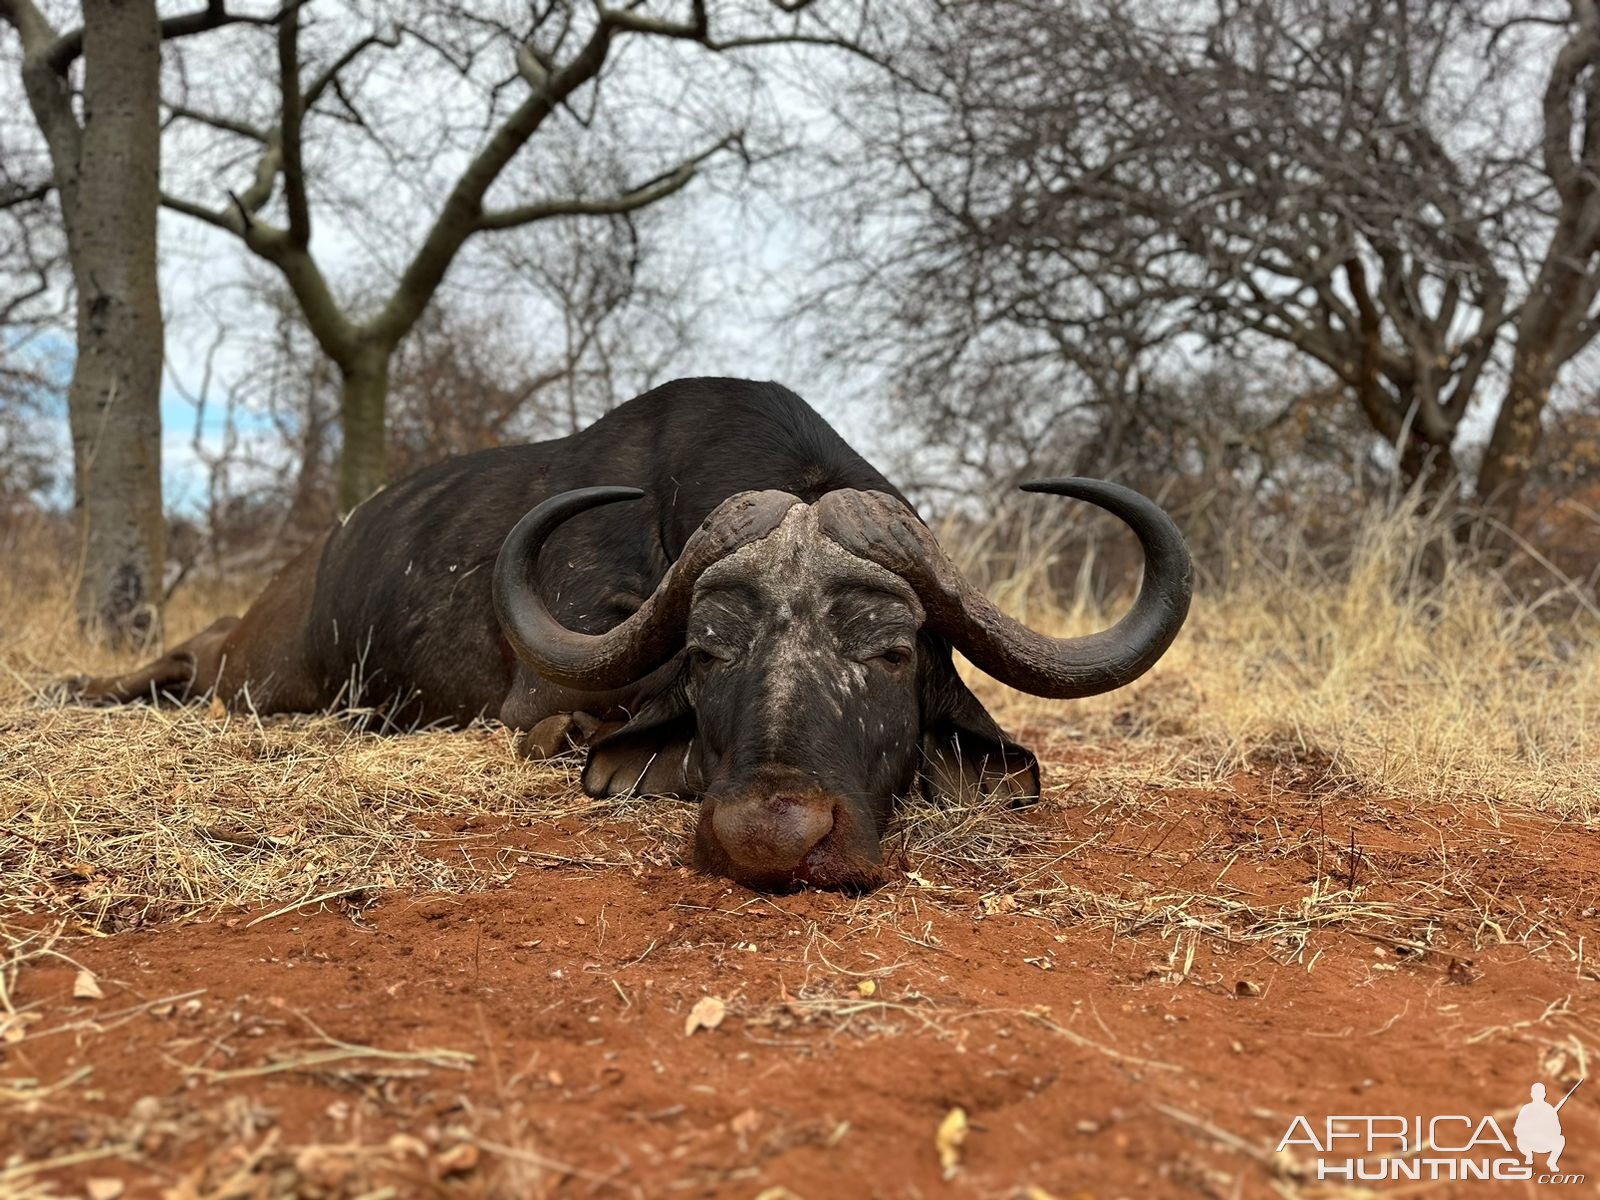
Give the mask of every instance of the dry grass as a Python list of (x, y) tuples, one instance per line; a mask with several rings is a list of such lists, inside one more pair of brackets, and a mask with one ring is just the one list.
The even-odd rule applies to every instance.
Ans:
[[(251, 907), (330, 899), (358, 905), (366, 892), (395, 887), (456, 891), (488, 886), (511, 867), (453, 851), (460, 827), (487, 813), (520, 824), (623, 808), (587, 800), (575, 788), (573, 763), (530, 763), (514, 755), (511, 734), (499, 728), (378, 738), (334, 717), (253, 718), (215, 715), (204, 707), (91, 709), (56, 705), (41, 694), (49, 681), (86, 665), (109, 668), (136, 663), (138, 653), (114, 657), (83, 644), (74, 634), (66, 588), (38, 562), (0, 581), (0, 608), (8, 617), (0, 637), (0, 918), (8, 912), (69, 912), (99, 929), (116, 929), (213, 906)], [(167, 612), (173, 641), (205, 626), (217, 613), (241, 611), (255, 588), (243, 584), (182, 591)]]
[[(368, 893), (392, 887), (456, 891), (488, 886), (516, 867), (516, 856), (471, 853), (475, 818), (529, 826), (559, 818), (626, 818), (658, 841), (657, 862), (677, 854), (686, 809), (675, 804), (589, 801), (576, 790), (572, 766), (523, 763), (502, 729), (378, 738), (331, 717), (257, 720), (210, 715), (204, 708), (91, 710), (50, 705), (39, 688), (69, 670), (117, 665), (75, 638), (65, 584), (49, 563), (19, 554), (0, 589), (0, 912), (65, 913), (107, 930), (216, 906), (271, 909), (330, 900), (358, 908)], [(1345, 571), (1328, 572), (1293, 554), (1243, 551), (1226, 590), (1202, 590), (1185, 633), (1155, 672), (1126, 690), (1063, 708), (974, 681), (1004, 723), (1049, 729), (1053, 754), (1093, 761), (1091, 769), (1048, 771), (1053, 796), (1098, 808), (1134, 805), (1151, 785), (1203, 787), (1249, 768), (1284, 764), (1323, 785), (1399, 800), (1512, 809), (1591, 827), (1600, 817), (1600, 623), (1589, 613), (1549, 622), (1538, 604), (1510, 603), (1492, 577), (1453, 561), (1434, 584), (1414, 575), (1420, 535), (1416, 523), (1373, 517)], [(1278, 928), (1268, 914), (1232, 914), (1220, 903), (1201, 921), (1184, 897), (1129, 900), (1065, 887), (1058, 866), (1076, 847), (1047, 837), (1022, 815), (910, 805), (894, 836), (946, 886), (1009, 894), (1126, 929), (1170, 908), (1175, 926)], [(1044, 541), (1030, 566), (994, 589), (1004, 606), (1061, 633), (1104, 625), (1107, 617), (1080, 600), (1063, 611), (1038, 586), (1056, 546)], [(250, 585), (187, 588), (168, 609), (174, 639), (249, 601)], [(1321, 897), (1325, 908), (1297, 913), (1297, 928), (1338, 919), (1338, 897)], [(626, 851), (600, 848), (595, 863), (632, 863)]]
[[(1342, 780), (1369, 793), (1405, 800), (1513, 806), (1592, 826), (1600, 819), (1600, 614), (1593, 597), (1572, 586), (1531, 600), (1515, 600), (1499, 575), (1476, 567), (1465, 552), (1452, 552), (1430, 579), (1418, 570), (1426, 547), (1440, 545), (1438, 523), (1410, 511), (1369, 514), (1344, 566), (1330, 571), (1302, 548), (1244, 543), (1236, 550), (1226, 589), (1200, 589), (1184, 632), (1156, 670), (1127, 689), (1073, 704), (1069, 714), (1078, 738), (1122, 749), (1142, 741), (1141, 761), (1188, 780), (1220, 779), (1248, 766), (1280, 760), (1312, 766), (1328, 781)], [(1107, 616), (1079, 596), (1063, 610), (1041, 585), (1042, 568), (1062, 551), (1047, 542), (1035, 548), (1031, 565), (992, 589), (1004, 607), (1062, 635), (1105, 627)], [(997, 687), (976, 675), (974, 685), (997, 710), (1015, 721), (1061, 711), (1053, 705)]]

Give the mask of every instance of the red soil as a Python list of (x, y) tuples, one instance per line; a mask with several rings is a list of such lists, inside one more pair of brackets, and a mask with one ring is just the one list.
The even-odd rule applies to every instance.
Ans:
[[(332, 905), (262, 919), (238, 913), (66, 945), (99, 979), (105, 998), (74, 1001), (71, 966), (23, 970), (12, 1003), (40, 1005), (24, 1040), (0, 1046), (0, 1079), (78, 1080), (0, 1117), (0, 1157), (65, 1164), (27, 1177), (80, 1196), (91, 1180), (123, 1180), (126, 1196), (359, 1196), (388, 1185), (391, 1195), (817, 1197), (1313, 1196), (1318, 1186), (1274, 1151), (1294, 1115), (1497, 1113), (1505, 1129), (1535, 1079), (1564, 1092), (1594, 1045), (1595, 972), (1570, 953), (1583, 932), (1597, 955), (1594, 882), (1600, 846), (1593, 834), (1545, 822), (1487, 821), (1455, 809), (1394, 812), (1369, 798), (1276, 791), (1245, 775), (1227, 790), (1146, 792), (1137, 816), (1067, 803), (1042, 806), (1030, 820), (1069, 849), (1015, 897), (950, 885), (934, 863), (863, 898), (813, 892), (769, 898), (675, 868), (588, 868), (577, 861), (641, 836), (629, 828), (474, 829), (476, 854), (523, 851), (527, 861), (504, 890), (474, 895), (385, 895), (365, 907)], [(1564, 1109), (1566, 1169), (1600, 1179), (1600, 1086)], [(1314, 903), (1319, 924), (1275, 936), (1260, 923), (1348, 886), (1353, 865), (1362, 913)], [(948, 1180), (935, 1142), (940, 1123), (959, 1105), (971, 1126)], [(1530, 1194), (1536, 1184), (1445, 1183), (1431, 1195)], [(685, 1034), (689, 1012), (707, 995), (726, 1002), (721, 1025)], [(377, 1057), (362, 1050), (466, 1053), (471, 1062)]]

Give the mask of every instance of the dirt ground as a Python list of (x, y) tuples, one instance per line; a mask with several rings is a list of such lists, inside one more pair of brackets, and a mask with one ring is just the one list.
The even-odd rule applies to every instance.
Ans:
[[(1534, 1079), (1564, 1090), (1587, 1071), (1595, 1023), (1599, 834), (1582, 824), (1445, 803), (1423, 806), (1362, 794), (1310, 761), (1267, 757), (1213, 787), (1178, 787), (1118, 766), (1116, 787), (1096, 786), (1118, 748), (1085, 746), (1053, 726), (1022, 731), (1046, 753), (1046, 801), (1030, 811), (978, 813), (946, 836), (890, 839), (900, 876), (873, 894), (758, 895), (674, 863), (688, 809), (524, 820), (486, 814), (424, 823), (426, 853), (503, 882), (472, 893), (372, 888), (267, 908), (204, 910), (115, 932), (37, 915), (10, 929), (17, 945), (49, 949), (8, 974), (0, 1055), (0, 1195), (93, 1197), (672, 1196), (776, 1200), (887, 1197), (1355, 1196), (1359, 1188), (1317, 1180), (1304, 1148), (1275, 1152), (1294, 1115), (1494, 1113), (1506, 1129)], [(1564, 1112), (1567, 1170), (1600, 1179), (1600, 1097), (1582, 1090)], [(1550, 1184), (1380, 1185), (1378, 1194), (1529, 1195)]]

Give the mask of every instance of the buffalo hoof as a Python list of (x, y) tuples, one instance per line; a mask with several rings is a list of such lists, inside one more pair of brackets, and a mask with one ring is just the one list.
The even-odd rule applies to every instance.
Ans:
[(40, 689), (39, 696), (41, 703), (52, 706), (87, 702), (84, 695), (92, 677), (83, 673), (51, 680)]
[(587, 712), (559, 713), (546, 718), (524, 732), (519, 745), (520, 756), (533, 760), (548, 759), (579, 751), (589, 744), (621, 727), (620, 722), (602, 720), (588, 713)]

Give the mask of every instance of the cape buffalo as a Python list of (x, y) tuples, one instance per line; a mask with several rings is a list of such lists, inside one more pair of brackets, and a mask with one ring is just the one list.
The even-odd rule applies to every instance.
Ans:
[(699, 798), (695, 864), (754, 887), (863, 886), (881, 875), (880, 839), (895, 800), (919, 784), (935, 797), (968, 791), (1036, 799), (1040, 774), (1033, 754), (1007, 737), (956, 674), (952, 646), (995, 678), (1040, 697), (1077, 698), (1120, 687), (1149, 669), (1183, 625), (1192, 592), (1189, 556), (1173, 521), (1143, 496), (1111, 483), (1065, 478), (1026, 484), (1024, 489), (1086, 500), (1120, 517), (1142, 542), (1146, 575), (1133, 608), (1109, 631), (1054, 640), (1005, 617), (957, 571), (905, 498), (797, 395), (773, 383), (694, 378), (659, 386), (570, 437), (455, 457), (378, 492), (280, 572), (242, 617), (227, 617), (147, 666), (126, 675), (78, 681), (82, 698), (107, 702), (208, 693), (259, 714), (363, 706), (405, 726), (494, 718), (522, 731), (525, 752), (555, 752), (568, 725), (590, 735), (582, 786), (593, 797), (628, 791)]

